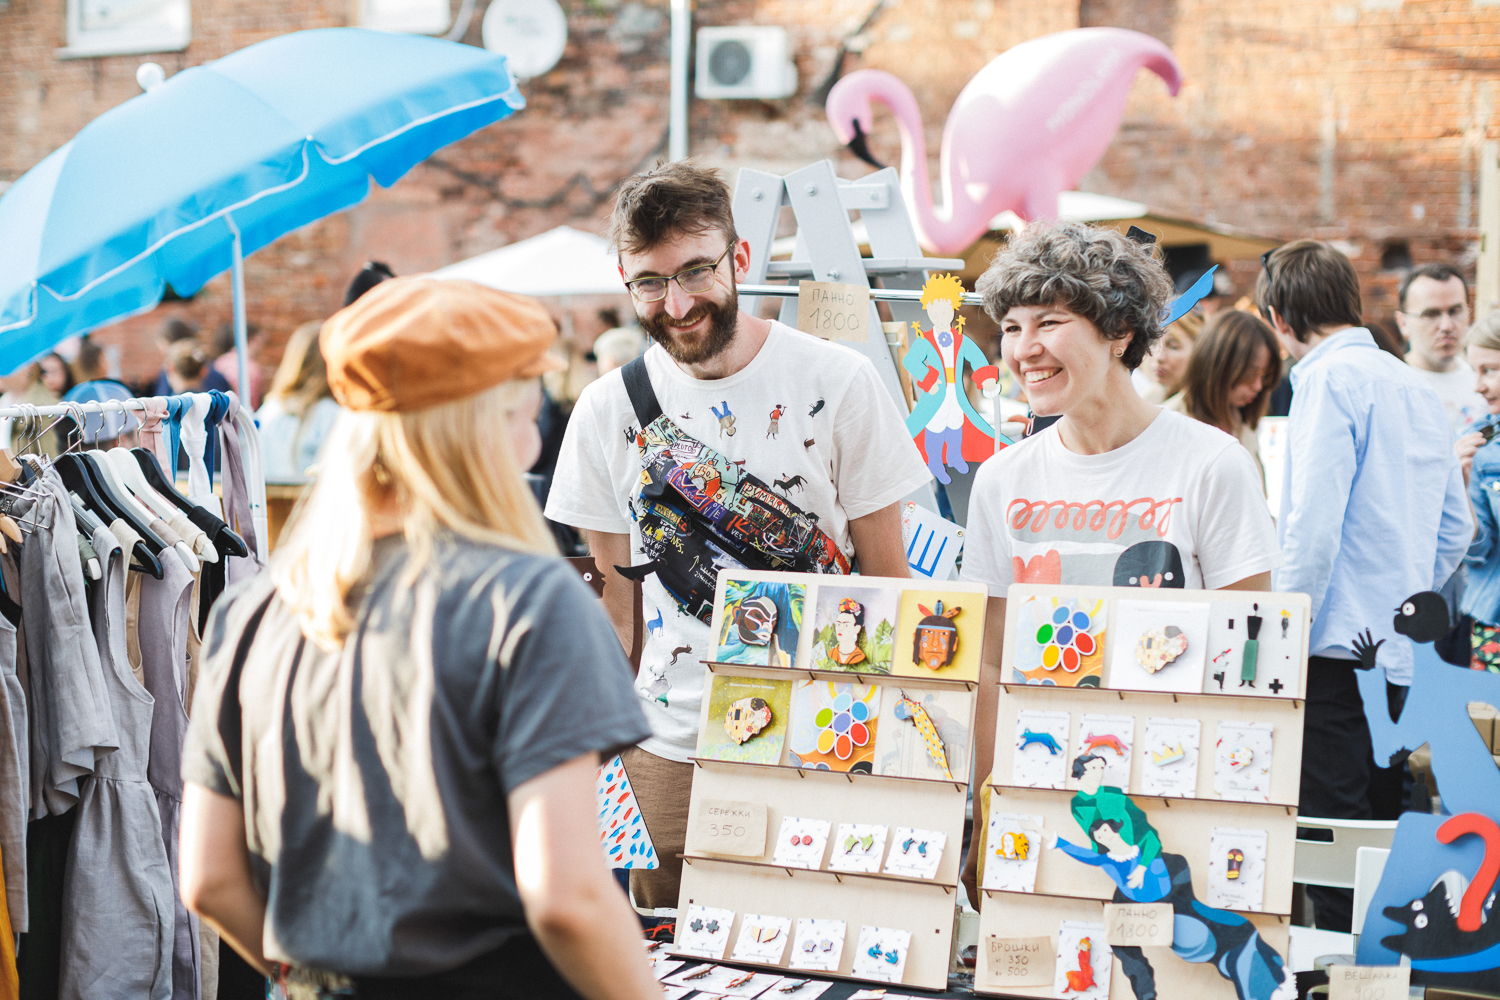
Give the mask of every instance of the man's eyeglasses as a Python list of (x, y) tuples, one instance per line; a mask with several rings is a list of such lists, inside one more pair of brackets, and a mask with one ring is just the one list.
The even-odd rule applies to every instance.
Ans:
[(732, 243), (710, 264), (698, 265), (684, 269), (670, 276), (653, 276), (634, 279), (625, 282), (627, 289), (636, 300), (642, 303), (654, 303), (666, 298), (669, 282), (675, 281), (684, 292), (697, 295), (713, 288), (716, 269), (733, 247)]
[(1420, 313), (1411, 313), (1403, 310), (1399, 311), (1420, 326), (1427, 327), (1435, 327), (1445, 316), (1457, 326), (1463, 326), (1467, 322), (1468, 314), (1468, 305), (1460, 303), (1445, 310), (1434, 308), (1425, 309)]

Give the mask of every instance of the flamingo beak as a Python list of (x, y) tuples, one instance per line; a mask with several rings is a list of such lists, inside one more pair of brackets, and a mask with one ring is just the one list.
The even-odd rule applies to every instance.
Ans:
[(860, 159), (877, 169), (883, 169), (885, 165), (874, 158), (868, 147), (867, 137), (858, 120), (854, 118), (851, 122), (854, 137), (846, 144), (846, 148)]

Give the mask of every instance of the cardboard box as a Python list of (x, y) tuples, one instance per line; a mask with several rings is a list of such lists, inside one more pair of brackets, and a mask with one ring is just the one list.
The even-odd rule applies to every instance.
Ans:
[(1500, 712), (1493, 706), (1482, 703), (1470, 703), (1468, 709), (1470, 717), (1477, 730), (1493, 754), (1500, 754), (1500, 717)]

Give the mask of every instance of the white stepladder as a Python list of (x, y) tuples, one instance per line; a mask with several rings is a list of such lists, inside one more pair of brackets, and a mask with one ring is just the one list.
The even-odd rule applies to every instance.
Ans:
[[(870, 286), (871, 298), (865, 340), (843, 342), (868, 357), (903, 414), (908, 411), (897, 368), (875, 303), (887, 302), (893, 322), (927, 324), (919, 293), (930, 271), (957, 271), (965, 265), (962, 259), (924, 257), (900, 190), (897, 171), (887, 167), (854, 181), (838, 178), (830, 160), (822, 160), (783, 176), (747, 168), (740, 171), (734, 190), (733, 211), (738, 234), (751, 244), (750, 270), (739, 294), (782, 298), (780, 320), (795, 327), (797, 316), (797, 281), (810, 280)], [(769, 260), (783, 206), (790, 206), (797, 222), (795, 246), (790, 261)], [(964, 523), (972, 475), (955, 477), (947, 490), (955, 520)], [(858, 210), (872, 256), (862, 258), (850, 213)], [(931, 511), (939, 510), (934, 489), (930, 484), (910, 498)], [(963, 298), (966, 305), (978, 305), (978, 297), (970, 293)], [(767, 279), (787, 279), (791, 284), (768, 284)]]

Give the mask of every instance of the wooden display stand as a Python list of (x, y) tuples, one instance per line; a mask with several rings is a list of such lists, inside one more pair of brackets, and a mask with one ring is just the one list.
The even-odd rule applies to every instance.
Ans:
[[(982, 586), (879, 578), (726, 571), (720, 577), (713, 626), (718, 659), (708, 662), (679, 907), (676, 954), (719, 958), (736, 964), (935, 989), (945, 988), (950, 961), (969, 776), (972, 771), (972, 732), (986, 592)], [(749, 586), (764, 583), (805, 588), (801, 629), (794, 649), (763, 645), (734, 646), (736, 655), (724, 655)], [(881, 631), (895, 674), (879, 655), (849, 668), (828, 669), (830, 607), (850, 594), (876, 595), (892, 629)], [(867, 745), (840, 763), (839, 753), (855, 749), (853, 742), (824, 752), (808, 751), (812, 707), (838, 691), (878, 703)], [(768, 691), (760, 701), (773, 703), (770, 724), (740, 743), (726, 742), (726, 702), (767, 682), (791, 685), (790, 711)], [(856, 972), (863, 929), (895, 929), (911, 933), (899, 977), (887, 979)], [(940, 601), (956, 615), (957, 657), (934, 670), (914, 662), (916, 630)], [(843, 936), (837, 966), (823, 971), (796, 967), (799, 920), (843, 921)], [(904, 845), (895, 839), (898, 826), (942, 835), (944, 845), (932, 878), (890, 874), (885, 870)], [(877, 872), (836, 870), (840, 823), (885, 827)], [(733, 952), (750, 914), (791, 920), (779, 961), (748, 961)], [(735, 916), (722, 957), (681, 949), (694, 906), (730, 909)], [(828, 822), (827, 842), (809, 868), (777, 861), (779, 834), (786, 819)], [(897, 702), (926, 704), (941, 741), (944, 766), (915, 737), (921, 730), (909, 717), (896, 716)], [(876, 605), (865, 600), (862, 643), (872, 641), (876, 627)], [(735, 755), (761, 757), (757, 760), (723, 760)]]
[[(1309, 604), (1306, 596), (1248, 592), (1014, 585), (1007, 596), (1003, 673), (989, 801), (992, 830), (974, 830), (986, 842), (976, 992), (1016, 996), (1125, 999), (1137, 996), (1117, 956), (1109, 961), (1110, 975), (1091, 988), (1069, 988), (1063, 973), (1081, 963), (1077, 942), (1060, 947), (1063, 921), (1105, 925), (1105, 903), (1127, 900), (1099, 860), (1106, 850), (1075, 821), (1076, 763), (1093, 751), (1115, 770), (1099, 794), (1119, 811), (1121, 800), (1108, 786), (1123, 790), (1159, 836), (1161, 854), (1184, 858), (1197, 901), (1244, 916), (1283, 961), (1287, 958), (1304, 702)], [(1209, 962), (1187, 962), (1169, 950), (1171, 930), (1158, 946), (1141, 949), (1155, 976), (1155, 994), (1165, 997), (1234, 997), (1236, 988)], [(1023, 939), (1052, 938), (1052, 949), (1040, 948), (1048, 979), (1000, 965)], [(1214, 904), (1211, 894), (1242, 891), (1245, 884), (1212, 881), (1249, 878), (1252, 862), (1262, 892), (1259, 905)], [(1259, 648), (1255, 670), (1242, 672), (1249, 620), (1253, 615)], [(1264, 848), (1249, 853), (1213, 839), (1264, 835)], [(1090, 854), (1085, 862), (1049, 846), (1059, 837)], [(1160, 645), (1185, 640), (1185, 649), (1161, 665)], [(1004, 839), (1011, 827), (1025, 835), (1024, 847)], [(1079, 797), (1080, 816), (1094, 815), (1091, 798)], [(1094, 671), (1093, 687), (1065, 686)], [(1030, 889), (1024, 887), (1023, 860), (1034, 865)], [(1163, 733), (1194, 732), (1196, 739), (1161, 739)], [(1242, 737), (1248, 725), (1259, 744)], [(1090, 940), (1096, 954), (1106, 943)]]

